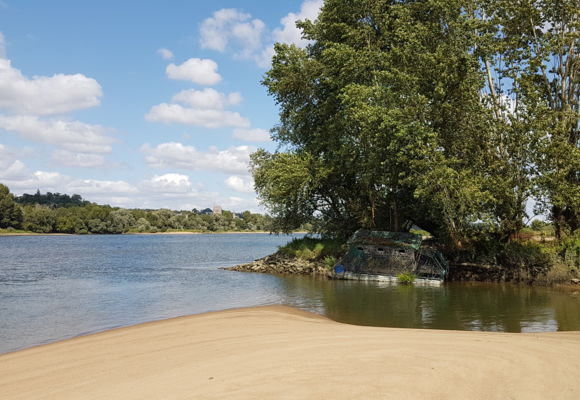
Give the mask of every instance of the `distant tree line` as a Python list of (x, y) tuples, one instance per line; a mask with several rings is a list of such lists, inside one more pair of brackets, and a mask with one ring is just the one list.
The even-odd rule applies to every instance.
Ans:
[(81, 195), (75, 194), (71, 196), (64, 194), (47, 192), (46, 194), (41, 194), (38, 189), (34, 195), (29, 194), (25, 194), (15, 197), (15, 201), (20, 204), (27, 205), (45, 205), (53, 208), (58, 207), (84, 206), (90, 204), (90, 202), (82, 199)]
[(225, 210), (220, 214), (213, 214), (210, 209), (185, 211), (175, 211), (167, 209), (150, 210), (146, 209), (126, 209), (96, 204), (82, 199), (80, 195), (70, 195), (55, 193), (37, 194), (31, 195), (14, 196), (5, 185), (0, 184), (0, 229), (19, 229), (39, 233), (104, 234), (117, 234), (131, 232), (144, 232), (187, 231), (210, 232), (235, 231), (270, 231), (271, 217), (246, 211), (237, 214)]

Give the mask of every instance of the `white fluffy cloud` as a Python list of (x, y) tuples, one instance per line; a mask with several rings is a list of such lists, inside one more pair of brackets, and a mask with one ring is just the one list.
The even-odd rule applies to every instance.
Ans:
[(241, 95), (236, 92), (226, 95), (211, 88), (207, 88), (202, 90), (194, 90), (194, 89), (182, 91), (173, 96), (172, 101), (178, 103), (186, 104), (193, 108), (204, 109), (211, 109), (220, 110), (230, 105), (237, 105), (241, 103), (242, 99)]
[(215, 85), (221, 80), (221, 76), (217, 72), (218, 66), (215, 61), (208, 59), (191, 58), (180, 65), (170, 64), (167, 66), (166, 71), (168, 78), (176, 80), (181, 80), (190, 81), (197, 84), (207, 86)]
[[(224, 110), (225, 107), (239, 105), (243, 98), (236, 92), (227, 94), (221, 93), (211, 88), (200, 90), (191, 89), (182, 91), (173, 96), (172, 103), (163, 103), (153, 106), (145, 116), (146, 121), (165, 123), (174, 123), (211, 128), (227, 127), (244, 128), (249, 128), (250, 124), (249, 120), (236, 112)], [(218, 65), (211, 60), (191, 59), (179, 66), (171, 64), (167, 67), (167, 73), (170, 78), (191, 80), (200, 84), (208, 84), (217, 83), (221, 78), (215, 71)]]
[(235, 191), (242, 193), (254, 193), (253, 182), (252, 178), (239, 176), (231, 176), (227, 178), (225, 182), (226, 186)]
[(21, 174), (18, 178), (3, 178), (3, 183), (7, 185), (12, 192), (21, 193), (32, 193), (41, 188), (43, 191), (62, 192), (66, 192), (66, 183), (71, 179), (56, 172), (51, 172), (41, 171), (29, 172), (23, 164)]
[(188, 176), (180, 173), (168, 173), (161, 175), (157, 175), (142, 181), (137, 185), (121, 180), (77, 179), (57, 172), (41, 171), (31, 171), (20, 161), (15, 158), (20, 155), (25, 155), (26, 151), (17, 151), (0, 144), (0, 182), (7, 185), (14, 194), (33, 193), (38, 189), (42, 192), (50, 191), (71, 194), (79, 194), (85, 199), (102, 204), (124, 207), (188, 209), (196, 208), (200, 209), (219, 204), (228, 209), (239, 211), (250, 209), (257, 212), (259, 208), (254, 197), (232, 197), (224, 196), (219, 193), (204, 191), (202, 186), (198, 184), (193, 184)]
[(230, 35), (228, 27), (232, 22), (238, 22), (251, 17), (247, 14), (241, 13), (234, 9), (222, 9), (215, 12), (212, 17), (208, 18), (201, 23), (200, 32), (201, 36), (200, 41), (201, 48), (216, 50), (221, 52), (225, 51), (227, 45), (230, 38)]
[(145, 117), (148, 121), (167, 123), (176, 123), (203, 127), (208, 128), (231, 127), (250, 127), (250, 121), (243, 117), (238, 113), (229, 111), (209, 109), (195, 109), (176, 104), (163, 103), (158, 105), (153, 106), (149, 112)]
[[(226, 106), (235, 106), (241, 103), (242, 98), (239, 92), (224, 94), (212, 88), (206, 88), (202, 90), (191, 89), (182, 91), (172, 96), (172, 102), (154, 105), (144, 117), (149, 121), (170, 124), (174, 123), (211, 128), (229, 127), (240, 128), (250, 128), (250, 121), (236, 112), (225, 110)], [(167, 68), (167, 73), (170, 78), (190, 80), (200, 84), (209, 84), (216, 83), (222, 78), (216, 73), (217, 65), (214, 61), (193, 58), (178, 66), (171, 64)]]
[(157, 50), (157, 54), (159, 54), (163, 59), (168, 60), (173, 59), (174, 57), (173, 53), (169, 50), (165, 48), (161, 48)]
[(202, 48), (215, 50), (220, 52), (224, 52), (228, 46), (228, 43), (233, 40), (238, 45), (239, 49), (236, 55), (245, 58), (251, 58), (254, 53), (262, 47), (262, 38), (266, 27), (262, 20), (256, 19), (251, 20), (251, 15), (234, 9), (222, 9), (215, 12), (212, 16), (203, 21), (200, 28), (200, 43)]
[(2, 144), (0, 144), (0, 180), (14, 180), (23, 179), (26, 175), (27, 172), (25, 166), (18, 158), (18, 153)]
[(16, 180), (24, 177), (26, 172), (26, 168), (24, 164), (19, 160), (15, 160), (10, 162), (5, 163), (0, 160), (0, 168), (1, 170), (0, 175), (0, 179)]
[(296, 27), (296, 22), (308, 19), (309, 20), (314, 21), (318, 16), (320, 9), (323, 4), (323, 0), (307, 0), (302, 3), (299, 13), (289, 13), (280, 20), (282, 26), (273, 30), (272, 34), (275, 41), (285, 43), (297, 45), (299, 47), (304, 47), (309, 43), (302, 38), (302, 34), (300, 29)]
[(51, 144), (65, 149), (55, 151), (52, 156), (53, 161), (64, 165), (85, 167), (102, 165), (104, 161), (103, 153), (110, 153), (115, 140), (109, 136), (105, 128), (59, 117), (48, 119), (42, 119), (38, 116), (57, 114), (62, 114), (99, 105), (102, 94), (101, 86), (93, 79), (80, 74), (69, 75), (57, 74), (50, 77), (40, 76), (27, 77), (11, 65), (11, 61), (4, 58), (4, 37), (0, 32), (0, 109), (4, 109), (5, 113), (0, 115), (0, 129), (18, 134), (24, 139)]
[(251, 15), (235, 9), (222, 9), (215, 12), (200, 25), (200, 43), (203, 48), (223, 52), (229, 48), (234, 49), (234, 58), (253, 59), (260, 67), (268, 67), (271, 62), (271, 58), (274, 53), (272, 41), (298, 45), (300, 47), (304, 47), (309, 43), (301, 37), (301, 32), (296, 26), (297, 21), (306, 19), (316, 20), (324, 0), (305, 0), (301, 5), (299, 13), (289, 13), (280, 20), (281, 26), (269, 31), (263, 21), (256, 19), (252, 19)]
[(13, 192), (20, 193), (33, 193), (38, 189), (43, 192), (48, 191), (66, 193), (70, 194), (74, 193), (95, 198), (95, 195), (102, 195), (104, 199), (113, 194), (125, 194), (136, 193), (136, 188), (127, 182), (121, 181), (114, 181), (87, 179), (74, 179), (58, 172), (37, 170), (38, 171), (32, 171), (28, 168), (19, 160), (15, 160), (16, 152), (7, 148), (3, 145), (0, 145), (0, 178)]
[(233, 37), (241, 44), (242, 51), (235, 54), (239, 57), (245, 59), (252, 58), (255, 53), (262, 47), (262, 37), (265, 31), (265, 25), (261, 20), (256, 19), (243, 23), (239, 23), (233, 26), (232, 33)]
[(176, 142), (169, 142), (167, 143), (162, 143), (153, 148), (147, 144), (142, 147), (142, 151), (146, 154), (145, 161), (152, 167), (161, 168), (165, 167), (189, 169), (194, 170), (207, 170), (240, 175), (247, 174), (250, 156), (254, 149), (247, 146), (243, 146), (231, 147), (225, 150), (219, 150), (213, 146), (206, 152), (199, 151), (195, 147)]
[(104, 127), (97, 125), (91, 125), (76, 121), (71, 121), (58, 119), (42, 120), (35, 116), (26, 116), (22, 115), (10, 116), (0, 115), (0, 129), (2, 129), (19, 134), (26, 139), (47, 143), (58, 146), (70, 151), (89, 153), (110, 153), (112, 149), (112, 144), (115, 140), (107, 135), (107, 131)]
[(65, 150), (57, 150), (52, 153), (52, 160), (57, 163), (61, 165), (86, 168), (103, 166), (105, 163), (105, 159), (103, 155), (99, 154), (82, 153), (76, 152), (72, 152)]
[(256, 19), (251, 19), (251, 15), (235, 9), (221, 9), (213, 13), (215, 14), (203, 21), (200, 28), (200, 43), (202, 48), (215, 50), (223, 53), (227, 48), (232, 47), (236, 58), (251, 59), (255, 60), (259, 57), (263, 47), (263, 38), (266, 32), (266, 26), (263, 21)]
[(50, 77), (42, 76), (25, 77), (19, 70), (12, 67), (10, 60), (0, 58), (0, 108), (16, 113), (39, 115), (47, 115), (67, 113), (74, 110), (83, 109), (99, 105), (102, 94), (101, 87), (96, 80), (80, 74), (67, 75), (63, 74), (56, 74)]
[(235, 129), (233, 136), (238, 139), (253, 142), (265, 142), (271, 140), (268, 130), (262, 129)]
[(174, 123), (197, 126), (208, 128), (230, 127), (241, 128), (249, 128), (251, 122), (246, 118), (242, 117), (239, 113), (225, 110), (224, 107), (237, 105), (241, 103), (242, 99), (241, 95), (237, 92), (226, 94), (217, 91), (211, 88), (207, 88), (203, 90), (196, 90), (192, 89), (182, 91), (174, 95), (172, 99), (173, 103), (162, 103), (152, 107), (145, 117), (148, 121), (165, 123), (169, 124)]
[(180, 194), (192, 192), (193, 186), (188, 176), (186, 175), (175, 173), (168, 173), (160, 176), (156, 175), (142, 183), (142, 187), (146, 190), (157, 193), (180, 193)]

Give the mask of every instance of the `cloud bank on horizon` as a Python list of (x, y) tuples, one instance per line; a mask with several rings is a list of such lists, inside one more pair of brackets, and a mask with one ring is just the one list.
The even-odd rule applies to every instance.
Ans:
[[(304, 0), (295, 12), (289, 12), (276, 3), (269, 12), (279, 24), (274, 25), (243, 10), (217, 7), (204, 18), (180, 29), (189, 29), (188, 37), (166, 37), (174, 46), (147, 44), (150, 53), (140, 57), (154, 56), (166, 66), (136, 57), (117, 66), (115, 57), (107, 57), (106, 47), (92, 49), (100, 54), (102, 62), (79, 70), (73, 57), (54, 54), (55, 62), (34, 64), (39, 58), (23, 56), (17, 46), (37, 47), (35, 34), (14, 26), (0, 33), (0, 182), (5, 184), (15, 193), (46, 191), (79, 194), (91, 201), (126, 207), (189, 209), (210, 207), (218, 204), (227, 209), (238, 211), (259, 209), (248, 168), (250, 154), (258, 148), (272, 146), (268, 130), (276, 121), (275, 109), (258, 82), (271, 60), (274, 42), (291, 43), (301, 47), (308, 45), (295, 25), (297, 20), (316, 19), (323, 0)], [(128, 83), (139, 73), (141, 65), (148, 81), (129, 87)], [(0, 13), (0, 27), (3, 15), (18, 5), (9, 3)], [(77, 46), (71, 38), (71, 44), (59, 43), (65, 49)], [(126, 82), (116, 76), (125, 71)], [(267, 107), (275, 112), (268, 115), (262, 110)]]

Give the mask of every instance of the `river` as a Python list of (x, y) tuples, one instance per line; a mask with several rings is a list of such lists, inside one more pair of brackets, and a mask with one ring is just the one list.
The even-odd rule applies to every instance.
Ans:
[(273, 252), (293, 237), (262, 234), (201, 234), (197, 235), (132, 235), (10, 236), (0, 237), (0, 353), (7, 352), (108, 329), (179, 316), (231, 308), (275, 304), (285, 304), (321, 314), (341, 322), (364, 325), (419, 328), (527, 332), (567, 330), (580, 330), (580, 293), (548, 289), (486, 284), (448, 284), (441, 287), (414, 287), (340, 281), (300, 276), (282, 276), (226, 271), (218, 268), (251, 261)]

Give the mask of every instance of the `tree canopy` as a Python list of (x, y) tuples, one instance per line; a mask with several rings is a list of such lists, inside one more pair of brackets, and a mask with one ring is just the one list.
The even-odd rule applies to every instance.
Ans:
[(262, 81), (280, 108), (280, 121), (271, 133), (280, 146), (273, 154), (260, 149), (251, 157), (255, 186), (262, 202), (272, 210), (278, 231), (289, 231), (310, 220), (317, 231), (323, 234), (346, 237), (359, 228), (401, 231), (415, 223), (459, 249), (482, 232), (508, 242), (531, 216), (526, 206), (534, 201), (538, 210), (548, 209), (559, 230), (570, 232), (578, 228), (580, 207), (579, 98), (580, 71), (578, 26), (580, 19), (579, 1), (509, 1), (428, 0), (420, 1), (366, 0), (326, 0), (316, 21), (303, 21), (298, 24), (310, 44), (305, 48), (276, 43), (272, 66)]

